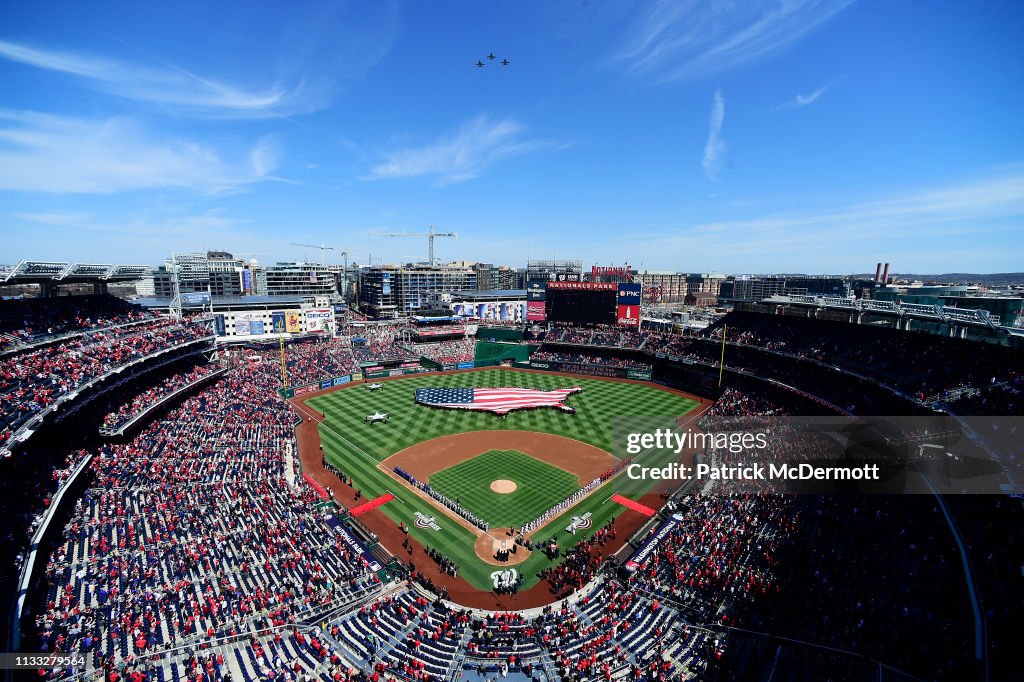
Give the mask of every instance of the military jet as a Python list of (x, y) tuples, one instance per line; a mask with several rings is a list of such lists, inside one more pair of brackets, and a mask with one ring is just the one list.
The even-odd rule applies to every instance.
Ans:
[(476, 66), (481, 68), (485, 66), (483, 62), (482, 61), (478, 61), (476, 64)]
[(510, 64), (510, 61), (506, 58), (500, 63), (505, 66), (506, 66)]
[(490, 60), (492, 60), (496, 59), (496, 56), (492, 53), (490, 53), (487, 58)]
[(367, 385), (366, 386), (367, 390), (372, 391), (383, 390), (384, 385), (379, 383), (372, 383)]
[(387, 423), (389, 420), (389, 414), (385, 413), (375, 412), (374, 414), (365, 416), (364, 421), (370, 424), (373, 424), (379, 422)]

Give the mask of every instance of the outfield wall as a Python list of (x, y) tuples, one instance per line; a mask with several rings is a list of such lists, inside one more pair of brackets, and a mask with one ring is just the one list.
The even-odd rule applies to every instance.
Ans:
[(561, 372), (588, 376), (629, 379), (643, 381), (653, 381), (652, 371), (644, 369), (631, 369), (601, 365), (551, 361), (538, 361), (533, 360), (523, 363), (513, 363), (513, 367), (521, 369), (528, 369)]

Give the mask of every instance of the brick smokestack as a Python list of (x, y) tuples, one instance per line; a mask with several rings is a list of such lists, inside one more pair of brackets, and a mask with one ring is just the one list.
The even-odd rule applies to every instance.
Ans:
[(876, 282), (880, 281), (881, 277), (882, 269), (882, 262), (878, 262), (876, 266), (876, 271), (874, 279), (875, 283)]
[(885, 263), (881, 281), (882, 281), (883, 285), (887, 285), (889, 280), (889, 273), (890, 265), (889, 263)]

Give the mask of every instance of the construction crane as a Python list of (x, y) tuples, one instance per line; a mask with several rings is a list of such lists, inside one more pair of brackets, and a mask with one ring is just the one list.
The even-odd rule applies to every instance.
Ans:
[(297, 243), (291, 243), (288, 245), (294, 246), (320, 249), (321, 261), (321, 265), (325, 265), (324, 251), (329, 250), (335, 250), (334, 247), (326, 246), (322, 244), (318, 246), (316, 245)]
[(428, 237), (429, 253), (428, 261), (431, 267), (435, 265), (434, 250), (434, 239), (437, 237), (444, 237), (457, 238), (457, 234), (453, 232), (447, 233), (442, 233), (436, 232), (436, 226), (431, 225), (427, 233), (409, 233), (404, 231), (400, 233), (390, 233), (384, 232), (370, 233), (370, 236), (403, 237)]

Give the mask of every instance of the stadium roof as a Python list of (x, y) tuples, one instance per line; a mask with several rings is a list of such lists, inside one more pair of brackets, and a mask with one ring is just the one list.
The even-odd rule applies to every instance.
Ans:
[(961, 308), (940, 305), (905, 303), (884, 300), (858, 299), (830, 296), (794, 295), (776, 295), (763, 299), (761, 303), (775, 303), (818, 307), (902, 317), (910, 317), (935, 321), (948, 324), (952, 323), (989, 328), (993, 330), (1000, 326), (1000, 318), (983, 309)]
[(527, 293), (525, 289), (517, 289), (513, 290), (482, 290), (462, 291), (457, 293), (456, 296), (468, 300), (485, 300), (497, 298), (525, 298)]
[(54, 262), (23, 260), (15, 265), (0, 265), (0, 284), (67, 284), (105, 282), (132, 281), (140, 279), (150, 274), (152, 269), (148, 266), (138, 265), (94, 264), (71, 262)]
[[(252, 295), (248, 296), (212, 296), (213, 308), (226, 308), (252, 306), (297, 307), (303, 303), (304, 299), (312, 298), (308, 295)], [(132, 303), (148, 308), (165, 308), (170, 305), (171, 299), (167, 297), (143, 297), (133, 299)]]

